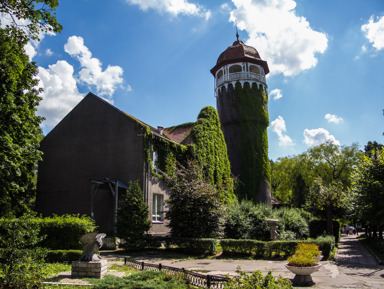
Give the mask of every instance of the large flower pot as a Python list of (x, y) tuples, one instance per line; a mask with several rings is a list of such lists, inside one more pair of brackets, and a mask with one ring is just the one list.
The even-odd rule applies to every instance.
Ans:
[(293, 280), (293, 284), (297, 286), (306, 286), (314, 284), (312, 279), (311, 274), (319, 270), (319, 268), (323, 265), (319, 264), (315, 266), (302, 267), (292, 266), (291, 266), (287, 264), (284, 266), (293, 273), (296, 274)]

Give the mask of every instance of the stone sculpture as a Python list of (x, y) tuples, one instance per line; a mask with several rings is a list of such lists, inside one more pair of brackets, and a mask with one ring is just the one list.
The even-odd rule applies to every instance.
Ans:
[(98, 254), (99, 248), (103, 247), (102, 246), (102, 240), (107, 235), (103, 233), (91, 232), (93, 233), (88, 233), (84, 235), (80, 238), (80, 241), (83, 245), (83, 252), (80, 261), (97, 261), (101, 260), (101, 256)]

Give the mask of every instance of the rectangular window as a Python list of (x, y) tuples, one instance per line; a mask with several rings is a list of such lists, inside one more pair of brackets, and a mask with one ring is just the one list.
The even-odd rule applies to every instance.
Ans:
[(157, 164), (157, 159), (158, 159), (156, 151), (153, 151), (152, 165), (154, 170), (157, 174), (158, 171)]
[(155, 222), (162, 222), (163, 220), (163, 195), (158, 194), (154, 194), (153, 196), (152, 213), (152, 221)]

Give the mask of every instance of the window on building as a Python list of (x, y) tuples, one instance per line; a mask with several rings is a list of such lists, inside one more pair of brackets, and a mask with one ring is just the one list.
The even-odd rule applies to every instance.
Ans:
[(260, 74), (260, 70), (257, 66), (251, 65), (250, 68), (250, 72)]
[(234, 65), (229, 68), (229, 73), (243, 72), (242, 71), (242, 67), (239, 65)]
[(163, 220), (163, 195), (158, 194), (154, 194), (153, 196), (152, 209), (152, 221), (155, 222), (162, 222)]
[(217, 74), (217, 79), (220, 79), (223, 75), (223, 70), (220, 70)]
[(157, 162), (158, 158), (156, 151), (153, 151), (152, 158), (152, 166), (154, 171), (157, 172), (158, 172)]

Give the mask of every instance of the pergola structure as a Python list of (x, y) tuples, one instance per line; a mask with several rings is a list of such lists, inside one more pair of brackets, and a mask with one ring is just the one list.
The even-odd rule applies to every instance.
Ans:
[(91, 218), (94, 218), (94, 202), (96, 194), (101, 184), (102, 185), (107, 185), (114, 199), (114, 222), (116, 225), (117, 219), (118, 197), (118, 190), (119, 188), (128, 189), (128, 186), (122, 182), (118, 180), (112, 180), (108, 178), (106, 178), (102, 180), (90, 180), (91, 184)]

